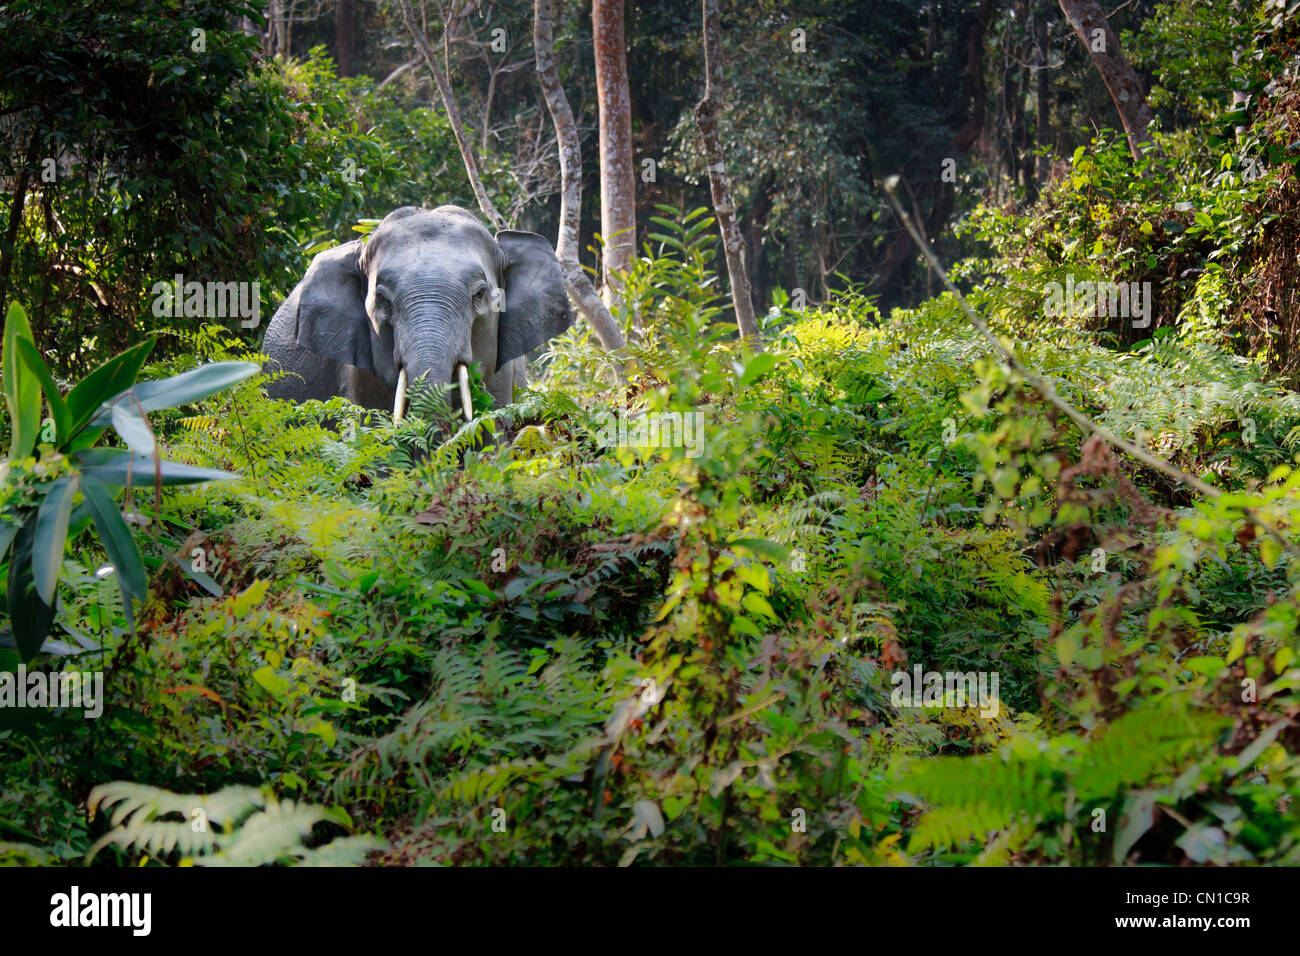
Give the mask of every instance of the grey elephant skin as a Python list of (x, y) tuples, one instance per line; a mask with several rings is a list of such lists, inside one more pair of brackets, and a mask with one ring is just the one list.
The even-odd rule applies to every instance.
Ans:
[(262, 341), (269, 372), (288, 372), (268, 385), (268, 395), (298, 401), (343, 396), (365, 408), (394, 408), (400, 418), (406, 384), (425, 376), (430, 383), (450, 386), (457, 382), (459, 366), (478, 367), (497, 406), (511, 402), (515, 386), (525, 384), (525, 354), (571, 326), (574, 318), (553, 247), (545, 237), (528, 232), (502, 231), (493, 236), (473, 214), (455, 205), (431, 210), (405, 206), (388, 214), (367, 239), (352, 241), (317, 254), (297, 287), (275, 312)]

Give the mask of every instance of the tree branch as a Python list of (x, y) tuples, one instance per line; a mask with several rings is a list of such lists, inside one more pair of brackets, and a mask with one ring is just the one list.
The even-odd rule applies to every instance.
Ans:
[(467, 139), (456, 102), (447, 77), (437, 63), (433, 51), (425, 34), (416, 21), (409, 0), (399, 0), (405, 22), (437, 85), (445, 110), (462, 157), (468, 178), (482, 212), (497, 231), (508, 229), (508, 223), (495, 207), (483, 186), (472, 146)]

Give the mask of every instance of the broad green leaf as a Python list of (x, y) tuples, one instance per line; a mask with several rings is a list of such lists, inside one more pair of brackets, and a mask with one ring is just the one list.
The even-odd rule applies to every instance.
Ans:
[(56, 444), (67, 440), (71, 434), (71, 416), (56, 383), (39, 352), (31, 341), (24, 339), (18, 339), (17, 346), (21, 357), (32, 373), (36, 376), (50, 407), (56, 430)]
[(756, 355), (747, 363), (741, 376), (737, 383), (737, 389), (743, 389), (762, 375), (772, 370), (777, 364), (777, 357), (767, 351)]
[(153, 434), (146, 420), (125, 405), (114, 405), (111, 410), (111, 415), (113, 426), (131, 451), (138, 455), (152, 458), (156, 447)]
[(131, 597), (144, 602), (147, 595), (147, 583), (146, 572), (136, 544), (108, 488), (94, 477), (83, 474), (81, 484), (87, 508), (90, 512), (102, 545), (115, 569), (123, 595), (124, 605), (129, 608)]
[(760, 617), (765, 617), (775, 620), (779, 617), (765, 597), (758, 593), (750, 591), (742, 599), (742, 605), (750, 614)]
[(264, 666), (253, 672), (252, 676), (255, 682), (269, 693), (272, 697), (281, 698), (288, 692), (290, 685), (288, 680), (268, 666)]
[(54, 608), (42, 601), (34, 586), (31, 559), (36, 536), (37, 514), (32, 514), (15, 538), (9, 569), (6, 594), (8, 612), (15, 642), (22, 660), (29, 661), (39, 652), (50, 629), (54, 615)]
[(1211, 676), (1216, 675), (1224, 669), (1226, 665), (1222, 658), (1202, 655), (1189, 658), (1184, 661), (1183, 665), (1194, 672)]
[(736, 538), (728, 542), (728, 547), (744, 549), (778, 563), (790, 560), (791, 552), (789, 548), (776, 542), (767, 539), (753, 538)]
[(3, 375), (5, 398), (11, 420), (11, 442), (9, 456), (10, 460), (18, 460), (29, 457), (34, 449), (40, 426), (41, 394), (39, 379), (32, 375), (21, 360), (17, 342), (23, 340), (35, 346), (25, 310), (15, 302), (9, 308), (3, 334), (3, 352), (0, 356), (0, 371)]
[(21, 526), (15, 523), (11, 523), (7, 520), (0, 520), (0, 562), (2, 562), (13, 540)]
[[(129, 477), (133, 484), (146, 485), (153, 484), (155, 477), (155, 462), (152, 457), (132, 454), (121, 449), (96, 448), (79, 451), (71, 456), (81, 467), (82, 473), (111, 486), (122, 487), (127, 483)], [(234, 479), (241, 476), (228, 472), (163, 461), (158, 464), (163, 486), (199, 483), (212, 480)]]
[(131, 386), (156, 340), (150, 338), (108, 360), (80, 381), (66, 396), (66, 403), (73, 420), (72, 430), (74, 434), (86, 425), (95, 417), (103, 403)]
[[(165, 379), (140, 383), (124, 390), (104, 404), (115, 407), (125, 406), (138, 415), (197, 401), (224, 390), (260, 372), (260, 366), (250, 362), (220, 362), (203, 366)], [(96, 414), (93, 424), (104, 425), (109, 419), (109, 408), (103, 408)]]
[(78, 481), (77, 477), (62, 477), (53, 482), (40, 506), (38, 513), (32, 559), (34, 579), (38, 595), (45, 604), (52, 604), (56, 583), (62, 563), (69, 519)]

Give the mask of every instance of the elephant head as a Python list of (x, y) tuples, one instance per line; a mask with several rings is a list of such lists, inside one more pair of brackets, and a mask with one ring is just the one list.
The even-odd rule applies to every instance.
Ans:
[(404, 206), (388, 214), (366, 240), (355, 240), (317, 255), (299, 286), (293, 342), (300, 349), (367, 371), (394, 392), (394, 418), (401, 419), (405, 409), (407, 383), (425, 376), (430, 383), (447, 386), (459, 383), (463, 410), (469, 415), (468, 365), (477, 364), (490, 388), (497, 377), (506, 384), (492, 393), (498, 401), (510, 401), (510, 374), (498, 375), (506, 365), (566, 329), (574, 321), (554, 250), (546, 238), (527, 232), (501, 231), (494, 238), (473, 214), (453, 205), (430, 210)]

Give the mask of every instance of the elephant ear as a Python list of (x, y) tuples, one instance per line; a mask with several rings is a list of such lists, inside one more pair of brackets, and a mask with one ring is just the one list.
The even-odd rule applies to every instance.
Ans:
[(497, 367), (525, 354), (567, 329), (574, 322), (574, 314), (565, 291), (564, 281), (554, 249), (547, 239), (537, 234), (507, 230), (497, 233), (496, 239), (505, 257), (506, 265), (504, 272), (505, 309), (498, 321)]
[(372, 355), (371, 328), (365, 307), (366, 281), (359, 264), (359, 255), (363, 247), (361, 240), (354, 240), (317, 254), (294, 293), (298, 298), (295, 341), (299, 347), (341, 363), (375, 373)]

